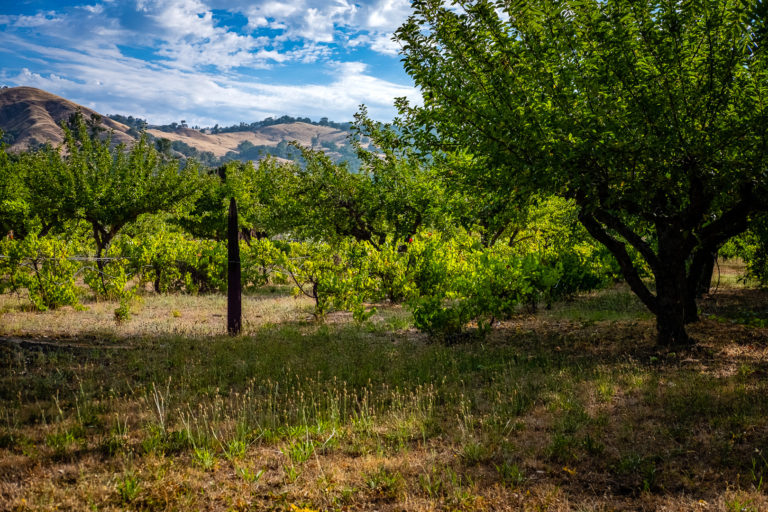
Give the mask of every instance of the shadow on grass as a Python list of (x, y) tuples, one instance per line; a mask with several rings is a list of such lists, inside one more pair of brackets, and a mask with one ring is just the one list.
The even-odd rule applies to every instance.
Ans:
[[(391, 326), (403, 320), (399, 311), (377, 323), (357, 327), (339, 319), (322, 325), (296, 321), (257, 328), (251, 336), (196, 338), (160, 336), (128, 341), (134, 350), (43, 351), (8, 346), (0, 348), (5, 373), (0, 380), (0, 429), (25, 442), (0, 448), (46, 467), (58, 464), (44, 440), (61, 425), (78, 425), (86, 412), (101, 419), (99, 428), (86, 428), (77, 457), (103, 444), (113, 418), (123, 416), (133, 437), (128, 446), (144, 446), (157, 437), (158, 423), (174, 433), (187, 429), (221, 458), (217, 442), (241, 427), (250, 450), (266, 446), (277, 458), (287, 440), (325, 447), (316, 460), (321, 472), (341, 474), (361, 488), (361, 455), (379, 465), (396, 463), (408, 499), (448, 500), (447, 487), (468, 489), (492, 503), (492, 491), (511, 501), (520, 488), (537, 496), (554, 485), (573, 503), (593, 503), (605, 508), (652, 509), (663, 501), (689, 496), (715, 501), (730, 489), (756, 490), (768, 475), (768, 342), (763, 328), (709, 321), (690, 327), (700, 345), (683, 353), (657, 350), (653, 321), (625, 289), (613, 289), (573, 301), (536, 316), (524, 315), (505, 322), (486, 339), (445, 347), (407, 329), (392, 331)], [(308, 496), (325, 507), (319, 473), (269, 490)], [(767, 296), (735, 291), (733, 298), (702, 307), (721, 315)], [(171, 454), (181, 466), (194, 460), (189, 448)], [(134, 463), (141, 465), (145, 455), (136, 449)], [(105, 455), (106, 465), (122, 455)], [(272, 465), (278, 469), (285, 462), (278, 458)], [(424, 466), (434, 458), (440, 465)]]

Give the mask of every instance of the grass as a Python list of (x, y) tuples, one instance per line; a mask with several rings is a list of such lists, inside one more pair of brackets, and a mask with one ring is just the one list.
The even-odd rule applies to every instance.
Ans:
[(768, 295), (734, 286), (701, 303), (707, 319), (690, 328), (699, 345), (684, 353), (658, 351), (653, 345), (653, 322), (623, 287), (581, 297), (536, 316), (524, 315), (504, 323), (484, 341), (443, 347), (411, 329), (407, 311), (384, 306), (369, 324), (356, 326), (346, 314), (334, 314), (321, 326), (309, 320), (309, 304), (279, 293), (245, 297), (246, 334), (233, 338), (223, 336), (222, 297), (146, 296), (143, 307), (122, 324), (114, 322), (115, 303), (91, 303), (86, 311), (27, 312), (14, 297), (0, 297), (0, 335), (48, 340), (52, 345), (0, 343), (0, 509), (211, 510), (768, 510), (765, 482), (768, 476), (768, 329), (736, 321), (743, 310), (759, 312)]

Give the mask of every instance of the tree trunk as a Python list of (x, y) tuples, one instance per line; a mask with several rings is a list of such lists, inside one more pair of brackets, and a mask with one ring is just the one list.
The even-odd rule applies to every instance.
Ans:
[(688, 276), (686, 281), (688, 289), (686, 296), (685, 323), (692, 323), (699, 320), (697, 300), (705, 294), (709, 292), (712, 276), (717, 255), (717, 249), (705, 248), (701, 248), (694, 252), (688, 272)]
[(696, 297), (700, 298), (704, 295), (709, 293), (711, 286), (714, 269), (717, 258), (717, 251), (713, 251), (708, 254), (708, 256), (699, 275), (697, 280)]
[(686, 345), (691, 344), (691, 340), (688, 336), (685, 329), (686, 311), (690, 308), (687, 282), (686, 263), (686, 258), (681, 236), (674, 230), (663, 230), (659, 229), (658, 251), (660, 263), (655, 275), (657, 304), (657, 344), (661, 346)]

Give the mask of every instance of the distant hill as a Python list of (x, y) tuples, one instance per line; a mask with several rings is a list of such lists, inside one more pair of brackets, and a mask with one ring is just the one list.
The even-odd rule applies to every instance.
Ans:
[[(268, 154), (281, 158), (289, 158), (296, 152), (287, 143), (295, 140), (304, 146), (323, 150), (336, 161), (348, 160), (353, 168), (357, 167), (356, 157), (347, 139), (349, 133), (348, 124), (332, 123), (324, 119), (319, 123), (314, 123), (306, 118), (291, 118), (287, 116), (276, 120), (270, 119), (250, 124), (243, 123), (229, 128), (215, 128), (194, 129), (175, 123), (163, 126), (148, 125), (146, 121), (128, 116), (101, 116), (103, 126), (114, 131), (114, 142), (130, 144), (144, 128), (151, 137), (170, 140), (170, 150), (179, 158), (195, 158), (208, 165), (216, 165), (229, 160), (256, 160)], [(0, 128), (5, 134), (4, 138), (12, 151), (23, 151), (47, 143), (57, 145), (63, 141), (63, 133), (59, 124), (79, 109), (87, 117), (99, 114), (88, 108), (42, 90), (29, 87), (0, 88)]]
[[(59, 124), (62, 120), (66, 120), (79, 109), (87, 118), (99, 114), (93, 110), (42, 90), (30, 87), (0, 88), (0, 129), (5, 133), (4, 138), (9, 144), (11, 151), (23, 151), (47, 143), (55, 145), (63, 143), (63, 132)], [(114, 131), (114, 141), (120, 143), (128, 143), (135, 139), (129, 132), (132, 128), (101, 115), (103, 127)]]
[(301, 122), (285, 123), (258, 128), (254, 130), (230, 132), (213, 134), (203, 130), (198, 130), (180, 127), (172, 131), (150, 128), (146, 132), (157, 138), (166, 138), (172, 141), (180, 141), (202, 152), (209, 152), (218, 157), (222, 157), (231, 152), (238, 153), (244, 148), (251, 150), (251, 146), (276, 147), (282, 142), (295, 141), (306, 147), (325, 148), (346, 144), (348, 132), (325, 126)]

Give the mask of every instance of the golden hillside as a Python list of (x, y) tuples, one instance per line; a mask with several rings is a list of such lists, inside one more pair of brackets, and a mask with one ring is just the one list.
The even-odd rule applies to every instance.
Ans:
[[(67, 119), (79, 109), (86, 118), (100, 114), (90, 109), (45, 91), (30, 87), (0, 88), (0, 129), (12, 137), (12, 143), (9, 148), (13, 151), (23, 151), (38, 144), (48, 142), (56, 146), (63, 141), (63, 132), (60, 126), (60, 122)], [(106, 117), (102, 116), (102, 125), (106, 128), (114, 131), (114, 141), (118, 143), (130, 143), (134, 138), (128, 134), (129, 127)]]

